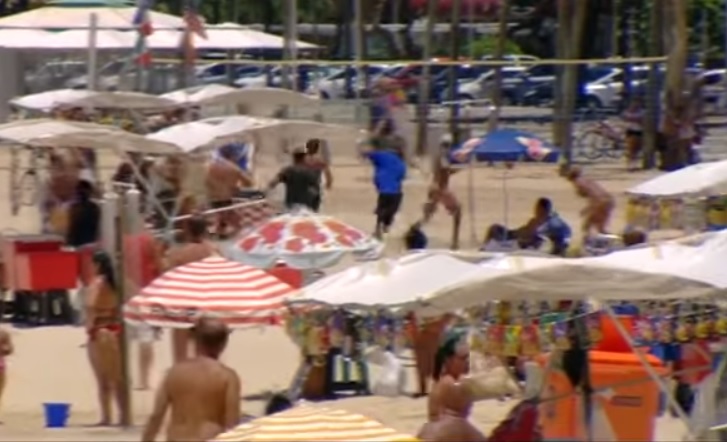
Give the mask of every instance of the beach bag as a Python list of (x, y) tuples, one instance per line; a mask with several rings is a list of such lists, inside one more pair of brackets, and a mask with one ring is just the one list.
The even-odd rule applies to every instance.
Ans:
[(494, 429), (488, 438), (488, 442), (543, 442), (543, 436), (539, 424), (539, 411), (537, 403), (537, 399), (528, 399), (522, 401), (512, 409), (505, 419)]
[(375, 350), (367, 355), (367, 361), (373, 364), (381, 366), (381, 371), (373, 386), (372, 391), (375, 396), (396, 397), (403, 394), (406, 383), (406, 372), (399, 358), (393, 353), (389, 351), (377, 351)]

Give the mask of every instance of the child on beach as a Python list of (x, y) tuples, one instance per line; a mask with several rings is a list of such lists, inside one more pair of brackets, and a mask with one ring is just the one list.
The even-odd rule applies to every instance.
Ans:
[(0, 328), (0, 399), (1, 401), (3, 392), (7, 379), (7, 368), (6, 357), (13, 353), (13, 346), (10, 335), (8, 331)]

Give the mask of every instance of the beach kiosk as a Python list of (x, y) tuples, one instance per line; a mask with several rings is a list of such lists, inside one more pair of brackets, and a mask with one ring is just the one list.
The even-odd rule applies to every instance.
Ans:
[(664, 230), (681, 230), (690, 233), (727, 229), (727, 160), (715, 162), (697, 164), (679, 170), (661, 175), (635, 186), (626, 192), (629, 198), (627, 212), (627, 225), (647, 231)]

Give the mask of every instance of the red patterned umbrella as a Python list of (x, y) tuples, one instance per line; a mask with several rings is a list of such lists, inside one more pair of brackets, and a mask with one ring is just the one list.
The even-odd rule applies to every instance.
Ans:
[(378, 253), (382, 244), (368, 234), (332, 217), (302, 210), (275, 217), (254, 229), (235, 242), (229, 250), (231, 257), (246, 264), (261, 268), (269, 268), (281, 262), (292, 268), (303, 269), (313, 269), (329, 267), (337, 263), (340, 259), (349, 254), (369, 256)]
[(124, 320), (133, 323), (143, 323), (160, 327), (183, 328), (189, 327), (199, 315), (208, 315), (218, 317), (231, 327), (236, 328), (253, 325), (276, 324), (283, 310), (283, 301), (289, 296), (295, 294), (297, 290), (264, 271), (228, 260), (221, 257), (211, 257), (200, 261), (177, 267), (164, 273), (127, 302), (124, 307)]

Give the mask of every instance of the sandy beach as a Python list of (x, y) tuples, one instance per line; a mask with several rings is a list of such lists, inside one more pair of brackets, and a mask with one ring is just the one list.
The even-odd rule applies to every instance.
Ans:
[[(82, 329), (71, 327), (46, 327), (35, 329), (10, 329), (17, 352), (8, 359), (8, 384), (0, 408), (0, 441), (62, 440), (73, 441), (112, 441), (139, 440), (140, 428), (150, 411), (154, 391), (134, 392), (133, 400), (135, 427), (129, 430), (88, 428), (97, 420), (95, 389), (83, 344), (86, 338)], [(524, 164), (508, 171), (501, 167), (478, 169), (471, 174), (463, 171), (454, 178), (454, 188), (466, 207), (470, 208), (466, 190), (470, 181), (474, 183), (474, 216), (465, 215), (462, 236), (463, 249), (476, 247), (489, 223), (503, 222), (514, 227), (526, 221), (537, 198), (543, 196), (551, 197), (557, 210), (576, 230), (579, 225), (578, 213), (584, 204), (575, 194), (568, 182), (557, 176), (555, 165)], [(286, 389), (298, 364), (298, 350), (280, 329), (235, 331), (223, 360), (238, 372), (243, 382), (243, 392), (246, 397), (257, 396), (267, 391)], [(339, 155), (335, 150), (335, 188), (325, 196), (324, 211), (366, 230), (372, 230), (375, 193), (370, 183), (371, 169), (357, 162), (350, 151)], [(425, 420), (425, 399), (372, 397), (340, 399), (331, 405), (366, 414), (402, 431), (414, 433)], [(623, 226), (624, 189), (649, 177), (654, 173), (626, 173), (620, 163), (587, 168), (585, 172), (598, 180), (618, 198), (619, 207), (612, 224), (613, 231), (619, 231)], [(394, 254), (401, 250), (400, 233), (420, 215), (428, 179), (414, 170), (406, 183), (403, 210), (387, 243), (388, 252)], [(487, 433), (508, 411), (513, 402), (487, 401), (476, 404), (473, 420)], [(69, 402), (72, 406), (70, 428), (61, 430), (43, 429), (43, 402)], [(433, 247), (447, 247), (451, 219), (441, 212), (427, 228)], [(38, 215), (34, 209), (25, 209), (20, 217), (5, 218), (2, 227), (30, 233), (36, 228)], [(152, 383), (156, 383), (170, 364), (169, 336), (167, 332), (156, 347), (156, 358)], [(683, 433), (683, 426), (673, 418), (662, 418), (658, 424), (657, 440), (677, 440)], [(261, 413), (262, 401), (244, 399), (243, 412), (254, 414)], [(9, 214), (7, 186), (0, 189), (0, 209)], [(259, 176), (264, 179), (271, 177), (275, 169), (267, 163)], [(0, 172), (0, 182), (8, 183), (7, 170)], [(108, 166), (116, 160), (110, 155), (102, 162)], [(139, 379), (135, 372), (136, 364), (132, 363), (133, 379)], [(413, 392), (414, 372), (408, 378)], [(0, 164), (8, 164), (7, 158), (0, 158)], [(503, 203), (505, 188), (508, 204)]]

